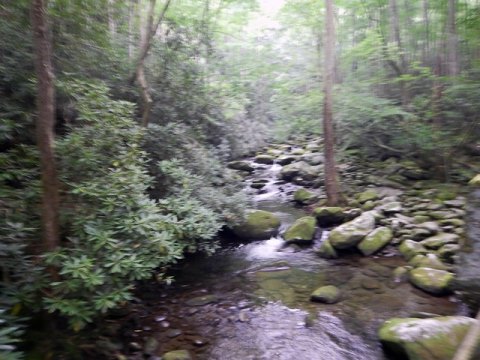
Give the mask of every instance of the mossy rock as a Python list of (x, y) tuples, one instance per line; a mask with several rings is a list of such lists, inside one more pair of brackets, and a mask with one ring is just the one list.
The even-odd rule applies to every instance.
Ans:
[(477, 175), (470, 180), (468, 184), (471, 186), (480, 187), (480, 174)]
[(163, 353), (162, 359), (165, 360), (193, 360), (193, 358), (188, 350), (174, 350), (176, 351), (171, 351), (164, 354)]
[(368, 256), (373, 254), (380, 250), (388, 244), (393, 238), (393, 233), (391, 229), (387, 227), (379, 227), (367, 235), (356, 247), (361, 251), (363, 255)]
[(315, 251), (317, 255), (323, 258), (328, 259), (334, 259), (338, 258), (338, 256), (337, 252), (333, 246), (331, 244), (328, 239), (325, 239), (317, 250)]
[(451, 286), (454, 279), (454, 275), (446, 271), (423, 267), (419, 267), (410, 271), (409, 278), (410, 282), (417, 287), (431, 294), (436, 295), (444, 295), (448, 294), (452, 292)]
[(363, 204), (369, 201), (375, 201), (379, 199), (380, 199), (380, 195), (374, 190), (373, 189), (369, 189), (359, 194), (358, 193), (356, 197), (359, 202), (359, 203)]
[(305, 205), (313, 203), (317, 199), (317, 195), (303, 188), (299, 188), (301, 189), (296, 190), (294, 194), (294, 201), (302, 205)]
[(431, 254), (421, 255), (417, 255), (414, 257), (409, 261), (409, 265), (413, 266), (415, 268), (421, 267), (442, 270), (448, 270), (448, 266), (443, 263), (442, 262), (437, 256), (438, 255), (433, 254), (429, 253)]
[(248, 240), (260, 240), (267, 239), (276, 234), (281, 224), (280, 219), (273, 213), (261, 210), (252, 210), (247, 213), (245, 221), (241, 224), (234, 227), (233, 230), (238, 237)]
[(313, 213), (317, 220), (320, 226), (328, 226), (342, 223), (346, 219), (346, 215), (343, 208), (339, 207), (320, 207), (314, 209)]
[(303, 217), (295, 221), (287, 230), (284, 235), (284, 238), (287, 243), (310, 243), (313, 239), (315, 233), (316, 227), (316, 218), (309, 216)]
[(424, 255), (428, 253), (428, 251), (419, 243), (412, 240), (406, 240), (401, 243), (399, 250), (406, 259), (408, 261), (414, 257), (419, 254)]
[(254, 168), (246, 161), (232, 161), (227, 164), (227, 167), (231, 169), (243, 171), (250, 173), (254, 171)]
[(316, 302), (320, 302), (328, 304), (332, 304), (338, 302), (340, 298), (341, 294), (340, 290), (336, 287), (332, 285), (329, 285), (318, 288), (311, 294), (311, 300)]
[(337, 249), (347, 249), (355, 246), (369, 233), (375, 228), (375, 217), (373, 212), (367, 212), (352, 220), (337, 227), (330, 232), (328, 239), (333, 247)]
[(445, 233), (440, 233), (438, 234), (421, 241), (420, 244), (424, 246), (425, 248), (430, 249), (436, 250), (447, 244), (456, 244), (458, 243), (460, 238), (459, 236), (455, 234)]
[(394, 318), (387, 321), (380, 328), (378, 334), (379, 338), (385, 349), (389, 351), (392, 355), (411, 360), (450, 360), (454, 357), (455, 353), (469, 329), (476, 321), (471, 318), (460, 316), (447, 316), (424, 319), (412, 318)]

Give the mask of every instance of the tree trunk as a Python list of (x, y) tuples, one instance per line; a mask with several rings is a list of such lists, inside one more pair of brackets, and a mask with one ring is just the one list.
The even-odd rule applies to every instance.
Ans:
[(427, 0), (423, 0), (423, 11), (424, 33), (424, 43), (422, 46), (422, 55), (423, 61), (425, 65), (429, 63), (428, 58), (429, 51), (430, 45), (430, 30), (429, 9), (429, 1)]
[(115, 37), (116, 33), (116, 27), (114, 11), (115, 4), (115, 0), (108, 0), (107, 9), (108, 21), (108, 25), (110, 34), (112, 41)]
[(59, 184), (56, 170), (54, 149), (55, 101), (54, 78), (52, 63), (51, 48), (47, 17), (47, 0), (32, 0), (31, 13), (37, 82), (37, 103), (38, 115), (36, 123), (37, 143), (39, 149), (40, 157), (42, 192), (42, 239), (43, 251), (50, 251), (56, 248), (59, 244), (60, 235), (58, 218), (60, 201), (59, 192)]
[(333, 0), (325, 0), (326, 8), (325, 42), (324, 47), (325, 54), (324, 77), (324, 101), (323, 118), (324, 146), (325, 162), (324, 166), (325, 172), (325, 185), (327, 196), (327, 201), (330, 206), (336, 205), (340, 202), (341, 198), (336, 167), (335, 156), (335, 146), (333, 120), (333, 94), (335, 63), (334, 44), (335, 46), (335, 28), (334, 21)]
[(456, 27), (456, 6), (457, 0), (448, 0), (447, 30), (447, 74), (450, 76), (455, 76), (459, 74), (458, 53), (458, 41)]
[[(157, 31), (160, 24), (164, 18), (170, 4), (171, 0), (167, 0), (157, 20), (154, 25), (154, 16), (156, 0), (150, 0), (150, 4), (147, 16), (147, 21), (144, 32), (140, 31), (142, 35), (140, 41), (139, 54), (135, 71), (134, 79), (136, 80), (139, 85), (143, 103), (142, 118), (141, 125), (148, 128), (150, 111), (152, 107), (153, 101), (151, 97), (148, 83), (145, 76), (145, 60), (152, 45), (153, 38)], [(140, 21), (140, 27), (143, 25)]]

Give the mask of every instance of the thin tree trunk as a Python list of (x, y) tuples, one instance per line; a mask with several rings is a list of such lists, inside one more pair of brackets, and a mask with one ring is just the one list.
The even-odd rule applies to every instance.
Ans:
[(424, 64), (428, 64), (428, 57), (430, 45), (430, 30), (429, 9), (429, 1), (427, 0), (423, 0), (423, 11), (424, 33), (424, 37), (425, 37), (424, 41), (425, 41), (422, 47), (422, 56)]
[(456, 26), (456, 8), (457, 0), (449, 0), (448, 3), (447, 28), (447, 71), (449, 76), (455, 76), (459, 74), (458, 53), (458, 42)]
[(57, 174), (54, 150), (55, 101), (54, 78), (52, 63), (51, 46), (47, 16), (47, 0), (32, 0), (31, 13), (37, 82), (37, 101), (38, 115), (36, 123), (37, 143), (39, 149), (40, 157), (42, 192), (42, 226), (43, 230), (42, 243), (44, 251), (50, 251), (56, 248), (59, 244), (60, 239), (59, 222), (58, 218), (60, 201), (59, 192), (59, 184)]
[(114, 14), (115, 0), (108, 0), (107, 8), (108, 20), (109, 31), (110, 33), (111, 39), (114, 39), (116, 34), (116, 27), (115, 18)]
[[(154, 16), (156, 0), (150, 0), (150, 4), (147, 17), (147, 21), (143, 35), (141, 37), (139, 54), (135, 71), (134, 79), (136, 80), (139, 85), (143, 103), (142, 118), (141, 125), (148, 128), (150, 111), (152, 107), (153, 101), (151, 97), (148, 83), (145, 76), (145, 60), (152, 45), (154, 35), (156, 34), (160, 24), (164, 18), (170, 4), (172, 0), (167, 0), (156, 22), (154, 24)], [(140, 21), (140, 26), (142, 25)]]
[(326, 9), (325, 42), (324, 46), (325, 50), (324, 81), (324, 98), (323, 121), (324, 140), (325, 168), (325, 185), (327, 196), (327, 201), (330, 206), (336, 205), (340, 202), (341, 198), (335, 159), (335, 145), (333, 119), (333, 92), (335, 64), (335, 56), (334, 52), (335, 38), (334, 12), (333, 7), (333, 0), (325, 0)]

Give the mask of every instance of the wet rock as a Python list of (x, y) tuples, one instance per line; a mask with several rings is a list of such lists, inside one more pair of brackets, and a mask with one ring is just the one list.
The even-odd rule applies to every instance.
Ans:
[(403, 207), (401, 203), (396, 201), (394, 202), (390, 202), (385, 204), (380, 207), (380, 210), (384, 212), (383, 213), (387, 215), (391, 215), (397, 213), (399, 213), (403, 211)]
[(417, 287), (429, 293), (436, 295), (443, 295), (451, 293), (451, 285), (454, 278), (453, 274), (443, 270), (439, 270), (430, 268), (421, 267), (411, 270), (409, 276), (410, 282)]
[(217, 302), (220, 299), (215, 295), (205, 295), (203, 296), (195, 297), (186, 301), (185, 304), (188, 306), (203, 306), (208, 304)]
[(382, 287), (379, 281), (376, 280), (371, 278), (366, 278), (361, 281), (361, 285), (364, 289), (369, 290), (374, 290), (379, 289)]
[(313, 203), (317, 199), (317, 195), (303, 188), (296, 190), (294, 194), (294, 201), (302, 205), (305, 205)]
[(143, 352), (144, 354), (153, 355), (155, 354), (157, 349), (159, 345), (159, 343), (157, 339), (153, 337), (149, 337), (145, 342), (143, 349)]
[(324, 163), (324, 155), (320, 153), (312, 153), (310, 154), (306, 154), (302, 156), (302, 160), (306, 162), (310, 165), (314, 166), (319, 165)]
[(299, 159), (295, 156), (283, 156), (277, 159), (277, 163), (283, 166), (286, 165), (290, 164), (298, 160)]
[(311, 181), (318, 177), (321, 169), (314, 167), (310, 166), (310, 165), (303, 161), (298, 161), (300, 162), (295, 162), (287, 165), (283, 167), (280, 173), (280, 178), (287, 181), (290, 181), (297, 177), (299, 177), (304, 180)]
[(368, 256), (373, 254), (380, 250), (388, 244), (389, 244), (393, 237), (393, 233), (391, 229), (387, 227), (379, 227), (368, 234), (356, 247), (361, 251), (363, 255)]
[(197, 347), (201, 347), (206, 346), (204, 345), (208, 344), (208, 341), (206, 339), (202, 338), (196, 338), (191, 342)]
[(314, 217), (309, 216), (303, 217), (297, 220), (288, 228), (283, 237), (287, 243), (310, 243), (313, 239), (315, 233), (316, 227), (316, 220)]
[(273, 164), (275, 159), (273, 156), (269, 155), (257, 155), (255, 158), (255, 162), (261, 164), (265, 164), (270, 165), (268, 164)]
[(188, 350), (176, 350), (163, 354), (163, 357), (162, 355), (163, 360), (193, 360), (193, 358)]
[(441, 233), (434, 236), (433, 236), (421, 241), (420, 244), (424, 246), (425, 248), (430, 249), (436, 250), (447, 244), (454, 244), (458, 243), (459, 237), (459, 236), (455, 234), (445, 233)]
[(346, 219), (346, 215), (343, 208), (339, 207), (321, 207), (319, 208), (315, 208), (313, 213), (317, 220), (320, 226), (328, 226), (342, 223)]
[(399, 250), (406, 259), (407, 261), (411, 259), (415, 256), (419, 254), (427, 254), (428, 252), (423, 245), (412, 240), (406, 240), (401, 243)]
[(447, 316), (427, 319), (407, 318), (394, 318), (385, 322), (380, 329), (378, 334), (383, 346), (393, 354), (413, 360), (451, 360), (466, 334), (469, 328), (475, 323), (474, 319), (461, 316)]
[(243, 171), (250, 173), (254, 171), (254, 167), (253, 167), (246, 161), (232, 161), (227, 164), (227, 167), (231, 169)]
[(397, 283), (399, 282), (403, 282), (407, 280), (409, 276), (409, 271), (413, 268), (410, 266), (402, 266), (394, 269), (393, 274), (393, 281)]
[(242, 311), (240, 312), (239, 312), (238, 316), (238, 320), (241, 322), (247, 322), (249, 321), (249, 317), (246, 311)]
[(320, 302), (324, 303), (331, 304), (338, 302), (340, 298), (341, 294), (340, 290), (337, 287), (330, 285), (326, 286), (324, 286), (317, 289), (311, 294), (311, 300), (316, 302)]
[(441, 226), (450, 226), (459, 227), (463, 227), (466, 225), (465, 221), (464, 221), (460, 219), (443, 219), (445, 220), (440, 220), (439, 222)]
[(328, 240), (333, 247), (337, 249), (347, 249), (355, 246), (370, 232), (375, 228), (375, 217), (373, 212), (366, 212), (353, 220), (343, 224), (332, 230), (329, 235)]
[(329, 239), (325, 239), (322, 243), (319, 248), (315, 250), (316, 254), (321, 257), (324, 258), (329, 259), (333, 259), (338, 258), (338, 255), (335, 249), (330, 243)]
[(267, 239), (274, 235), (278, 230), (281, 224), (279, 218), (274, 214), (266, 211), (258, 210), (252, 210), (247, 213), (246, 220), (241, 224), (233, 228), (234, 234), (243, 239), (250, 240), (260, 240)]
[(183, 334), (182, 330), (178, 329), (171, 329), (167, 331), (166, 331), (165, 335), (170, 338), (174, 338), (179, 336)]

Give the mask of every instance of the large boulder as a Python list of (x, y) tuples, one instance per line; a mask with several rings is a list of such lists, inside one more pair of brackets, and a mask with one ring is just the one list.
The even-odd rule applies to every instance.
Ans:
[(373, 212), (366, 212), (353, 220), (343, 224), (332, 230), (329, 235), (328, 239), (332, 246), (337, 249), (347, 249), (355, 246), (369, 233), (375, 228), (375, 217)]
[(425, 291), (434, 295), (445, 295), (451, 293), (451, 286), (454, 279), (454, 275), (447, 271), (423, 267), (419, 267), (410, 271), (409, 278), (410, 282), (417, 287)]
[(318, 288), (311, 294), (311, 300), (316, 302), (320, 302), (324, 303), (331, 304), (335, 303), (339, 301), (341, 295), (340, 290), (336, 287), (332, 285), (329, 285)]
[(267, 239), (276, 234), (281, 224), (281, 222), (275, 214), (266, 211), (258, 210), (250, 210), (247, 214), (246, 219), (240, 224), (233, 228), (234, 233), (239, 237), (248, 240), (258, 240)]
[(227, 164), (227, 167), (231, 169), (243, 171), (248, 172), (252, 172), (254, 171), (254, 167), (253, 167), (246, 161), (232, 161)]
[(387, 321), (383, 324), (379, 330), (379, 337), (381, 342), (386, 349), (393, 354), (401, 358), (412, 360), (451, 360), (470, 327), (477, 321), (471, 318), (460, 316), (446, 316), (425, 319), (409, 318), (394, 318)]
[(303, 217), (297, 220), (288, 228), (283, 237), (289, 243), (310, 243), (313, 239), (315, 233), (316, 225), (316, 218), (309, 216)]
[(389, 244), (393, 237), (393, 233), (391, 229), (387, 227), (379, 227), (371, 232), (357, 245), (358, 249), (362, 252), (363, 255), (367, 256), (371, 255), (380, 250), (388, 244)]
[(318, 208), (315, 208), (313, 212), (314, 216), (316, 217), (318, 222), (320, 226), (328, 226), (337, 224), (342, 223), (346, 219), (346, 215), (343, 208), (339, 207), (322, 207)]
[(406, 259), (408, 261), (417, 255), (424, 255), (428, 253), (424, 246), (419, 243), (412, 240), (406, 240), (401, 243), (399, 250), (401, 253)]

